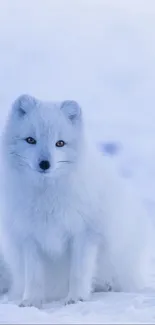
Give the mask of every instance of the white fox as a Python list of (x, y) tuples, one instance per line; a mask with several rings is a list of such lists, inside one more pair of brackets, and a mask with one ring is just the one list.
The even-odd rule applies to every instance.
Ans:
[(8, 298), (20, 302), (20, 306), (36, 306), (40, 308), (42, 304), (50, 299), (54, 300), (64, 298), (67, 303), (71, 303), (88, 299), (92, 291), (105, 289), (105, 284), (109, 282), (114, 290), (138, 290), (151, 285), (151, 277), (152, 231), (149, 221), (134, 194), (126, 183), (118, 177), (109, 158), (101, 158), (92, 142), (85, 140), (83, 120), (80, 107), (75, 101), (53, 102), (44, 102), (28, 95), (22, 95), (14, 102), (4, 131), (2, 156), (3, 164), (2, 186), (4, 195), (2, 212), (0, 218), (0, 233), (2, 253), (11, 273), (11, 286)]

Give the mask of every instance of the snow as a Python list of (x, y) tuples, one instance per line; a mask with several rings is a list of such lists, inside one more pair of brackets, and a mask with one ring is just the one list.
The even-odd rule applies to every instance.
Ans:
[[(43, 99), (77, 99), (83, 108), (86, 121), (86, 126), (94, 136), (97, 144), (115, 143), (117, 147), (109, 147), (102, 145), (103, 153), (105, 148), (111, 148), (112, 158), (116, 160), (119, 170), (124, 177), (130, 177), (141, 194), (142, 200), (146, 205), (152, 218), (155, 210), (155, 201), (154, 197), (155, 189), (155, 147), (154, 143), (155, 133), (154, 123), (155, 119), (155, 93), (154, 89), (155, 77), (155, 0), (73, 0), (22, 0), (0, 0), (0, 7), (0, 82), (1, 86), (0, 95), (1, 110), (0, 119), (1, 131), (12, 100), (21, 93), (29, 93)], [(31, 308), (22, 309), (10, 304), (0, 304), (0, 323), (6, 324), (13, 323), (135, 323), (155, 323), (155, 293), (150, 292), (136, 294), (115, 293), (111, 292), (93, 296), (91, 301), (70, 306), (65, 306), (61, 303), (54, 304), (47, 306), (41, 311)]]
[(155, 320), (155, 308), (154, 306), (155, 294), (145, 294), (105, 293), (103, 294), (95, 294), (89, 302), (79, 302), (78, 304), (65, 306), (59, 302), (44, 306), (44, 310), (38, 310), (32, 307), (23, 309), (15, 305), (0, 304), (0, 324), (71, 324), (128, 324), (134, 323), (135, 324), (154, 324)]

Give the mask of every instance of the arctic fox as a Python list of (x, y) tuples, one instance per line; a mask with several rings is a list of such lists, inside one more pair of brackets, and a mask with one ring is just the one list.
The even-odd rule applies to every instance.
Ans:
[(143, 210), (132, 192), (128, 190), (128, 185), (120, 180), (109, 158), (100, 156), (91, 139), (85, 139), (83, 120), (81, 110), (77, 102), (73, 101), (55, 102), (45, 102), (28, 95), (23, 95), (16, 99), (12, 106), (3, 135), (3, 167), (3, 185), (4, 197), (2, 201), (4, 205), (0, 217), (0, 236), (2, 253), (11, 275), (11, 285), (8, 297), (12, 300), (19, 302), (20, 306), (34, 306), (41, 307), (43, 302), (64, 298), (67, 304), (89, 299), (91, 292), (97, 290), (105, 290), (107, 282), (115, 290), (129, 290), (142, 289), (150, 284), (149, 276), (152, 244), (151, 239), (151, 228)]

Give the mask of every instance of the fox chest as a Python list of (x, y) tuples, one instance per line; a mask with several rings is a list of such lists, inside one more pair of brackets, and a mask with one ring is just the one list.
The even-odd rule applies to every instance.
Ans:
[[(79, 200), (78, 196), (73, 194), (67, 195), (63, 193), (65, 195), (51, 195), (52, 191), (46, 191), (39, 196), (29, 193), (24, 193), (21, 191), (16, 196), (16, 192), (9, 196), (9, 204), (7, 204), (8, 211), (7, 212), (8, 222), (10, 223), (11, 218), (11, 226), (18, 236), (25, 241), (31, 238), (40, 245), (41, 249), (49, 253), (62, 252), (66, 247), (69, 241), (69, 239), (79, 232), (83, 231), (83, 228), (86, 227), (87, 221), (88, 211), (85, 207), (82, 200)], [(12, 216), (12, 211), (14, 212)]]
[(39, 207), (35, 207), (28, 211), (28, 218), (27, 231), (32, 238), (39, 244), (42, 250), (48, 253), (61, 253), (65, 249), (69, 239), (69, 232), (63, 220), (69, 213), (65, 208), (50, 205), (50, 207), (46, 206), (47, 205), (43, 205)]
[(69, 240), (77, 231), (81, 231), (83, 227), (83, 222), (80, 214), (78, 209), (76, 208), (76, 204), (71, 205), (67, 202), (62, 200), (61, 202), (54, 202), (46, 200), (37, 200), (36, 202), (32, 201), (25, 203), (24, 201), (15, 205), (13, 210), (15, 211), (14, 217), (14, 221), (12, 224), (19, 236), (20, 236), (25, 240), (32, 239), (39, 244), (42, 250), (50, 254), (56, 253), (60, 253), (64, 251), (68, 245)]
[(47, 253), (48, 254), (55, 253), (59, 253), (63, 252), (66, 248), (69, 238), (69, 234), (63, 226), (63, 225), (58, 222), (50, 215), (45, 215), (40, 222), (35, 223), (33, 229), (32, 229), (30, 234), (35, 241), (40, 245), (41, 249)]

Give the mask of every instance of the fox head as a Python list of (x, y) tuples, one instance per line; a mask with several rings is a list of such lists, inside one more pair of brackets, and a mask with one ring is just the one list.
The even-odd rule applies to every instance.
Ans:
[(69, 100), (60, 103), (54, 102), (44, 102), (28, 95), (23, 95), (16, 99), (12, 106), (5, 131), (5, 149), (13, 168), (19, 169), (24, 173), (30, 172), (41, 177), (55, 177), (67, 172), (71, 169), (73, 169), (79, 157), (82, 138), (82, 117), (81, 110), (77, 102)]

